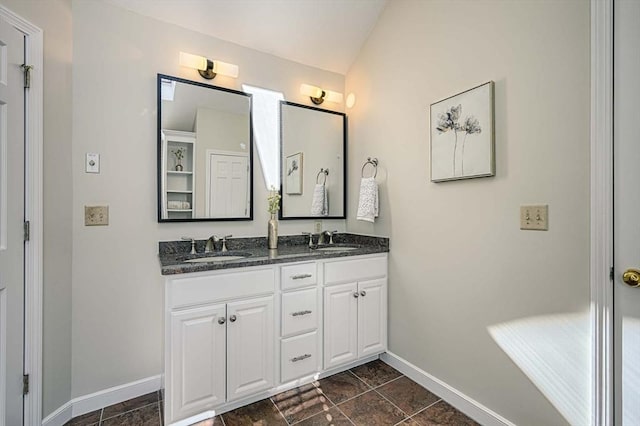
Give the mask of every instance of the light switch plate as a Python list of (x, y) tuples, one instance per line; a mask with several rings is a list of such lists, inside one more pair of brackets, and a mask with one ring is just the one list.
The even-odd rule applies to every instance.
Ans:
[(548, 205), (533, 205), (531, 206), (520, 206), (520, 230), (535, 230), (548, 231)]
[(100, 173), (100, 155), (96, 153), (87, 153), (86, 156), (85, 169), (86, 173)]
[(109, 206), (85, 206), (85, 226), (107, 226), (109, 223)]

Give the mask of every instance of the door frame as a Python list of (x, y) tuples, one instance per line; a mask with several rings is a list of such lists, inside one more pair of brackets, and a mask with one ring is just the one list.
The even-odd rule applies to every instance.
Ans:
[(31, 71), (31, 88), (25, 92), (25, 219), (30, 222), (30, 238), (25, 247), (25, 322), (24, 363), (25, 373), (30, 375), (29, 392), (24, 399), (24, 425), (41, 424), (42, 420), (42, 347), (43, 315), (43, 145), (43, 30), (0, 4), (0, 15), (25, 35), (25, 62), (34, 67)]
[(590, 178), (591, 190), (590, 211), (591, 215), (590, 234), (590, 280), (592, 352), (591, 356), (592, 418), (592, 426), (613, 426), (614, 403), (613, 394), (614, 375), (613, 364), (613, 287), (612, 283), (613, 251), (613, 18), (613, 0), (590, 0), (591, 18), (591, 128), (590, 145), (591, 153)]

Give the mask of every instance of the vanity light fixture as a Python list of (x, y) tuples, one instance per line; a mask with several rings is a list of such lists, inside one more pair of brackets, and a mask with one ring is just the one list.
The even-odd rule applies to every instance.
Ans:
[(316, 105), (322, 104), (325, 100), (331, 102), (338, 103), (342, 103), (343, 99), (342, 93), (326, 90), (326, 91), (321, 88), (314, 86), (306, 84), (302, 84), (300, 87), (300, 92), (301, 94), (309, 96), (312, 102)]
[(204, 57), (183, 52), (180, 52), (180, 57), (179, 62), (181, 66), (197, 69), (202, 77), (208, 79), (213, 79), (218, 74), (235, 78), (237, 78), (239, 69), (237, 65), (231, 64), (216, 60), (211, 60)]

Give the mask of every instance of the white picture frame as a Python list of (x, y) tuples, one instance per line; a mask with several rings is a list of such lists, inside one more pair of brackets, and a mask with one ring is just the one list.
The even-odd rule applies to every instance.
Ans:
[(495, 176), (494, 98), (494, 82), (490, 81), (481, 85), (434, 103), (430, 105), (430, 174), (432, 182), (437, 182)]
[(286, 157), (284, 174), (285, 176), (285, 193), (289, 195), (303, 195), (303, 155), (302, 151), (297, 153), (293, 154)]

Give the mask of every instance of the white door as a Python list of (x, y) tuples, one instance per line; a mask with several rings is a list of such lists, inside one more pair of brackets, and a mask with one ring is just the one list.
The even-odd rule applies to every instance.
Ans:
[(348, 283), (324, 288), (324, 368), (327, 369), (357, 359), (357, 352), (358, 300), (359, 296), (357, 283)]
[(24, 237), (23, 231), (24, 215), (24, 99), (23, 76), (20, 66), (24, 63), (24, 35), (0, 18), (0, 426), (23, 425), (23, 405), (22, 382), (24, 367), (23, 349), (24, 337)]
[(209, 192), (207, 195), (207, 213), (208, 217), (244, 217), (248, 215), (248, 160), (247, 156), (226, 155), (209, 153), (207, 168), (208, 172)]
[(227, 401), (235, 400), (264, 389), (272, 387), (274, 383), (275, 371), (274, 358), (275, 332), (273, 308), (273, 296), (229, 303), (227, 307), (228, 322), (227, 327)]
[(221, 304), (171, 312), (171, 346), (169, 354), (173, 357), (170, 362), (166, 401), (171, 401), (170, 411), (165, 414), (170, 423), (201, 413), (225, 402), (225, 391), (226, 345), (225, 341), (226, 331), (225, 305)]
[(614, 352), (615, 375), (614, 379), (615, 425), (640, 426), (640, 288), (633, 288), (623, 282), (622, 274), (629, 269), (640, 269), (640, 133), (638, 129), (640, 122), (640, 2), (635, 0), (614, 0), (614, 185), (614, 337), (615, 341)]
[(362, 357), (379, 353), (385, 351), (387, 338), (387, 321), (386, 308), (387, 304), (386, 291), (386, 279), (377, 279), (358, 283), (359, 298), (358, 307), (358, 357)]

